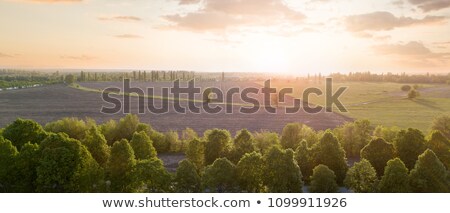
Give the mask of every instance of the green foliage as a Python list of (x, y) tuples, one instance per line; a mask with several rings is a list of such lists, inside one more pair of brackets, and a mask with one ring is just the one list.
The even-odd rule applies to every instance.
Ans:
[(166, 153), (170, 151), (170, 145), (169, 141), (165, 135), (159, 132), (155, 131), (153, 131), (149, 136), (152, 141), (153, 141), (153, 145), (158, 153)]
[(394, 158), (396, 159), (389, 160), (385, 169), (384, 174), (380, 182), (378, 187), (380, 192), (385, 193), (403, 193), (412, 192), (410, 187), (409, 182), (408, 170), (403, 162), (398, 158)]
[(408, 93), (408, 98), (410, 99), (414, 99), (419, 96), (420, 96), (420, 94), (417, 90), (413, 89), (414, 90), (410, 90)]
[(309, 179), (312, 174), (313, 170), (313, 161), (311, 153), (312, 153), (310, 148), (308, 146), (306, 140), (302, 140), (300, 144), (297, 148), (295, 152), (295, 159), (300, 169), (303, 176), (303, 180), (309, 182)]
[(41, 143), (40, 148), (42, 155), (39, 165), (37, 168), (37, 191), (42, 192), (94, 192), (99, 190), (97, 186), (101, 183), (102, 177), (102, 172), (100, 167), (92, 157), (88, 150), (78, 140), (70, 138), (65, 134), (61, 133), (56, 134), (52, 133)]
[(37, 171), (36, 171), (40, 161), (41, 155), (39, 149), (39, 145), (37, 144), (25, 143), (27, 144), (23, 145), (18, 156), (15, 163), (15, 169), (17, 170), (17, 174), (19, 178), (16, 179), (15, 186), (15, 192), (26, 193), (30, 193), (35, 192), (36, 188)]
[(170, 131), (169, 131), (164, 134), (165, 140), (165, 144), (168, 144), (170, 148), (169, 149), (170, 152), (180, 152), (182, 149), (181, 144), (179, 140), (179, 136), (177, 132), (172, 130)]
[(450, 188), (450, 184), (447, 177), (448, 173), (445, 167), (441, 161), (437, 157), (435, 153), (431, 150), (427, 149), (424, 153), (419, 156), (417, 161), (414, 167), (410, 173), (410, 180), (411, 186), (414, 192), (419, 193), (445, 192), (449, 192)]
[(133, 173), (133, 190), (137, 192), (142, 192), (159, 193), (170, 192), (171, 177), (169, 173), (165, 169), (163, 163), (160, 159), (156, 158), (149, 159), (137, 161), (136, 167)]
[(131, 140), (131, 139), (139, 124), (140, 123), (139, 120), (138, 116), (133, 114), (127, 114), (125, 117), (120, 119), (116, 129), (116, 138), (114, 139), (119, 140), (124, 139)]
[(400, 159), (404, 162), (408, 169), (412, 169), (413, 168), (418, 156), (425, 151), (426, 148), (424, 136), (420, 130), (409, 128), (407, 131), (403, 130), (399, 132), (395, 141), (394, 142), (394, 146)]
[(181, 152), (186, 152), (189, 142), (196, 138), (198, 138), (198, 135), (193, 129), (189, 128), (185, 128), (181, 133), (181, 141), (180, 139), (181, 145)]
[(362, 159), (361, 161), (354, 164), (348, 171), (344, 182), (347, 187), (355, 192), (362, 193), (376, 192), (376, 189), (378, 181), (375, 169), (372, 166), (366, 159)]
[(450, 115), (442, 115), (437, 117), (433, 120), (431, 129), (433, 130), (437, 130), (441, 132), (443, 134), (450, 140)]
[(302, 192), (303, 181), (302, 180), (302, 175), (299, 167), (294, 159), (294, 153), (292, 149), (282, 150), (277, 147), (272, 147), (264, 156), (264, 175), (263, 180), (267, 188), (268, 192), (274, 193), (278, 193), (282, 192), (287, 193), (294, 193)]
[(99, 128), (101, 132), (104, 136), (109, 146), (112, 146), (113, 144), (116, 140), (116, 135), (117, 123), (116, 121), (111, 119), (111, 120), (108, 121), (99, 126)]
[(3, 137), (11, 141), (13, 145), (17, 147), (17, 149), (21, 149), (24, 144), (28, 142), (35, 144), (39, 144), (43, 140), (46, 138), (47, 134), (39, 124), (34, 121), (30, 120), (21, 119), (19, 118), (11, 124), (6, 127), (3, 132)]
[(202, 180), (206, 190), (207, 189), (213, 192), (236, 192), (236, 166), (227, 159), (225, 158), (218, 158), (210, 165), (205, 168), (205, 171)]
[(0, 136), (0, 191), (3, 192), (10, 192), (13, 186), (15, 181), (18, 176), (15, 175), (15, 172), (14, 163), (17, 157), (18, 153), (18, 152), (15, 146), (8, 140)]
[(313, 174), (310, 179), (311, 179), (311, 184), (308, 190), (312, 193), (336, 193), (338, 190), (338, 186), (336, 182), (336, 176), (333, 171), (328, 168), (327, 166), (320, 164), (313, 169)]
[(236, 136), (234, 140), (234, 145), (232, 150), (230, 154), (230, 158), (233, 163), (237, 163), (242, 157), (244, 154), (253, 152), (255, 149), (253, 140), (254, 140), (253, 136), (248, 130), (244, 129), (240, 131), (239, 131)]
[(278, 134), (274, 132), (262, 131), (263, 132), (258, 132), (254, 134), (254, 137), (255, 149), (262, 154), (264, 154), (273, 146), (281, 147), (279, 139)]
[(126, 139), (121, 140), (114, 143), (111, 149), (111, 153), (110, 158), (107, 165), (107, 176), (110, 180), (111, 186), (110, 190), (113, 192), (130, 192), (133, 190), (131, 185), (133, 180), (132, 173), (136, 163), (134, 152), (132, 148)]
[(153, 146), (153, 142), (151, 140), (144, 131), (140, 131), (142, 132), (136, 132), (134, 133), (131, 141), (130, 142), (132, 148), (133, 148), (136, 159), (139, 160), (149, 159), (153, 158), (157, 156), (157, 152)]
[(106, 168), (106, 165), (110, 155), (110, 149), (105, 138), (97, 128), (96, 126), (92, 126), (85, 134), (85, 138), (82, 142), (82, 144), (86, 146), (91, 154), (92, 156), (101, 167)]
[(264, 167), (264, 163), (263, 158), (261, 154), (256, 152), (252, 152), (250, 153), (246, 153), (240, 160), (237, 165), (237, 179), (241, 190), (252, 193), (262, 192), (264, 189), (263, 183)]
[(92, 126), (92, 122), (87, 124), (86, 122), (80, 119), (73, 117), (69, 118), (65, 118), (46, 124), (44, 129), (49, 132), (58, 133), (65, 133), (70, 137), (78, 140), (82, 140), (85, 136), (85, 132)]
[(288, 123), (283, 129), (281, 139), (281, 143), (282, 147), (286, 149), (290, 148), (294, 150), (295, 150), (300, 142), (304, 139), (307, 141), (310, 146), (316, 142), (318, 141), (317, 136), (313, 129), (303, 124), (297, 123)]
[(196, 193), (201, 192), (201, 180), (196, 168), (195, 165), (188, 160), (183, 160), (179, 162), (179, 165), (176, 172), (175, 179), (175, 183), (176, 191), (180, 193)]
[(226, 130), (214, 129), (205, 132), (206, 142), (204, 155), (205, 153), (205, 165), (208, 165), (212, 163), (218, 158), (227, 156), (232, 146), (230, 133)]
[(413, 88), (409, 85), (402, 85), (401, 88), (402, 91), (407, 92), (411, 90)]
[(435, 130), (431, 132), (431, 136), (426, 145), (430, 149), (437, 155), (441, 162), (445, 165), (448, 170), (450, 170), (450, 141), (439, 131)]
[(337, 137), (341, 143), (346, 153), (346, 157), (359, 157), (361, 149), (368, 144), (371, 138), (371, 134), (373, 130), (368, 120), (358, 120), (351, 123), (347, 123), (340, 127), (335, 129), (334, 131)]
[(379, 177), (383, 176), (385, 166), (387, 162), (395, 157), (395, 150), (393, 144), (389, 143), (387, 143), (384, 139), (380, 138), (376, 138), (371, 140), (368, 145), (365, 146), (361, 151), (361, 157), (368, 160), (375, 169)]
[(386, 141), (390, 143), (394, 142), (395, 139), (397, 135), (400, 130), (398, 127), (384, 127), (380, 125), (376, 127), (373, 133), (374, 138), (375, 137), (382, 138)]
[(76, 80), (74, 75), (70, 74), (69, 74), (67, 75), (66, 75), (64, 79), (67, 84), (73, 84), (75, 81)]
[(326, 131), (319, 142), (314, 145), (311, 149), (312, 158), (315, 166), (321, 164), (328, 166), (336, 174), (337, 180), (339, 184), (343, 183), (347, 170), (348, 169), (344, 150), (336, 138), (331, 131)]
[(186, 152), (186, 158), (196, 166), (197, 172), (201, 173), (200, 172), (204, 167), (204, 161), (205, 153), (204, 155), (205, 147), (205, 143), (196, 138), (195, 138), (189, 142)]

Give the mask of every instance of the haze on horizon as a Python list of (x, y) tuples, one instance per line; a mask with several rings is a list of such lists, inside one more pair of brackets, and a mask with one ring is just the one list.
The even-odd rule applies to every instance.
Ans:
[(156, 0), (148, 1), (124, 0), (0, 0), (0, 67), (6, 68), (35, 69), (51, 68), (66, 69), (72, 68), (87, 69), (146, 69), (285, 73), (293, 74), (370, 71), (374, 72), (445, 73), (450, 72), (450, 0), (372, 0), (368, 1), (344, 0)]

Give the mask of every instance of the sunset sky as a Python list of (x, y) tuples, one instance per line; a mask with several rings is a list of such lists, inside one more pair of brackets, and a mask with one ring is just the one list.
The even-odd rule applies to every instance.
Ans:
[(0, 0), (0, 68), (16, 68), (143, 69), (285, 73), (292, 74), (369, 71), (375, 72), (440, 73), (450, 73), (450, 0), (220, 0)]

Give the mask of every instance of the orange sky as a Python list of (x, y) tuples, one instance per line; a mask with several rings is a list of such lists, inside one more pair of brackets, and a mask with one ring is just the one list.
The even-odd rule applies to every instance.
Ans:
[(155, 0), (149, 1), (127, 0), (0, 0), (0, 68), (63, 68), (98, 69), (102, 68), (143, 69), (262, 72), (299, 74), (314, 73), (370, 71), (375, 72), (417, 72), (450, 73), (450, 0), (293, 0)]

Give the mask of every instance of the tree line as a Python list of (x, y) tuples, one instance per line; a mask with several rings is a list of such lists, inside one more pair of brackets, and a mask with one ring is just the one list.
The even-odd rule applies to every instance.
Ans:
[[(304, 124), (294, 123), (287, 124), (280, 134), (266, 131), (252, 133), (245, 129), (238, 131), (234, 137), (225, 129), (212, 129), (205, 131), (201, 137), (192, 129), (187, 128), (179, 134), (175, 131), (159, 132), (148, 124), (141, 123), (136, 115), (127, 115), (118, 121), (112, 120), (102, 124), (97, 124), (91, 119), (64, 118), (42, 126), (32, 120), (18, 119), (0, 131), (0, 191), (5, 192), (303, 192), (338, 192), (340, 186), (355, 192), (449, 192), (450, 178), (450, 115), (438, 116), (433, 123), (431, 132), (426, 136), (417, 129), (399, 129), (395, 127), (373, 127), (368, 120), (359, 120), (345, 124), (332, 130), (316, 131)], [(177, 170), (173, 174), (167, 171), (157, 154), (181, 151), (187, 157), (179, 163)], [(352, 165), (347, 159), (360, 160)]]

